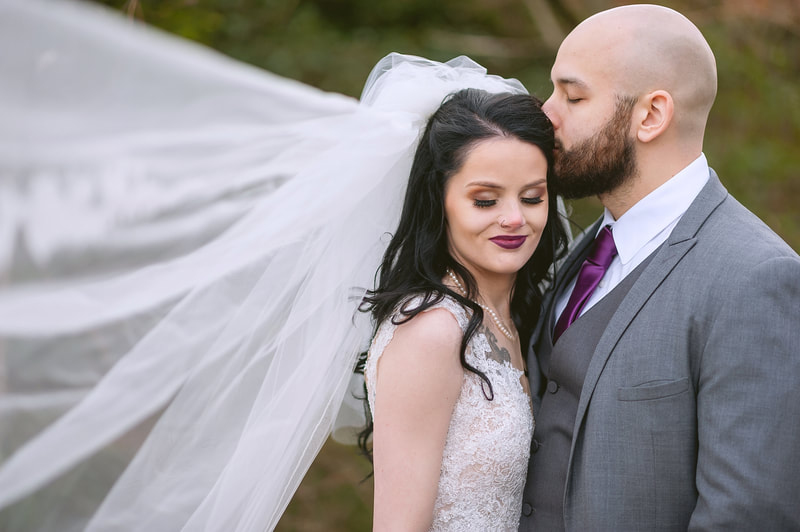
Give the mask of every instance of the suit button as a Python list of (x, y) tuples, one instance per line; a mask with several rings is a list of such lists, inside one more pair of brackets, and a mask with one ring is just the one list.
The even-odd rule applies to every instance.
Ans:
[(556, 381), (549, 381), (547, 387), (547, 391), (552, 394), (554, 394), (558, 391), (560, 386), (559, 385)]
[(535, 439), (532, 440), (531, 449), (531, 453), (534, 454), (537, 452), (540, 446), (540, 443)]
[(532, 506), (528, 503), (527, 502), (523, 504), (522, 508), (522, 512), (524, 516), (528, 517), (532, 514), (534, 510)]

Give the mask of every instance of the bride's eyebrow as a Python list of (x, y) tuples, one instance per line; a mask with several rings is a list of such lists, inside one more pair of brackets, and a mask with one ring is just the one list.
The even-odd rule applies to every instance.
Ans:
[(534, 182), (528, 184), (523, 187), (523, 189), (528, 189), (537, 187), (542, 186), (547, 184), (547, 180), (545, 179), (541, 179)]
[(497, 183), (481, 181), (477, 181), (475, 182), (471, 182), (465, 185), (465, 187), (482, 187), (496, 189), (500, 189), (505, 188)]
[[(506, 187), (494, 182), (478, 181), (466, 183), (465, 188), (472, 187), (481, 187), (493, 189), (502, 189)], [(522, 187), (523, 191), (524, 190), (544, 185), (546, 185), (547, 181), (546, 179), (540, 179), (536, 181), (529, 183)]]

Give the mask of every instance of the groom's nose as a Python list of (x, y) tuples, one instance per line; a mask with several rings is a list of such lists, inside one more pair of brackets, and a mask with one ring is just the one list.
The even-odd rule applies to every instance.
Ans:
[(557, 118), (557, 114), (555, 111), (555, 106), (553, 102), (554, 98), (554, 94), (550, 94), (552, 95), (542, 104), (542, 109), (548, 117), (553, 125), (554, 129), (558, 130), (560, 123)]

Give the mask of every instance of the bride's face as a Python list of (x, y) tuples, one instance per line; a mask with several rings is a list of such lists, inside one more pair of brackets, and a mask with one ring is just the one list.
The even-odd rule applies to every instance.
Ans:
[(454, 259), (467, 268), (477, 280), (495, 277), (499, 275), (514, 275), (530, 258), (538, 245), (548, 217), (547, 184), (547, 162), (545, 156), (537, 146), (512, 137), (497, 137), (481, 141), (468, 152), (463, 165), (448, 181), (445, 188), (445, 211), (447, 223), (449, 250)]

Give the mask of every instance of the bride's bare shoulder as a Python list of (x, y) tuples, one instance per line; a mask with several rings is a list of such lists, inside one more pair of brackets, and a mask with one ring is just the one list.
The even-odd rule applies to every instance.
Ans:
[(398, 356), (408, 363), (413, 363), (425, 366), (443, 364), (447, 365), (456, 364), (460, 369), (460, 357), (458, 356), (463, 336), (463, 330), (452, 310), (438, 306), (421, 312), (397, 326), (391, 341), (385, 350), (384, 357)]
[(443, 422), (447, 422), (460, 390), (463, 377), (463, 370), (459, 356), (463, 332), (455, 316), (448, 309), (437, 307), (422, 312), (397, 327), (392, 338), (377, 363), (377, 383), (376, 411), (392, 411), (394, 416), (399, 415), (391, 409), (396, 407), (415, 412), (417, 416), (423, 411), (436, 405), (444, 407)]

